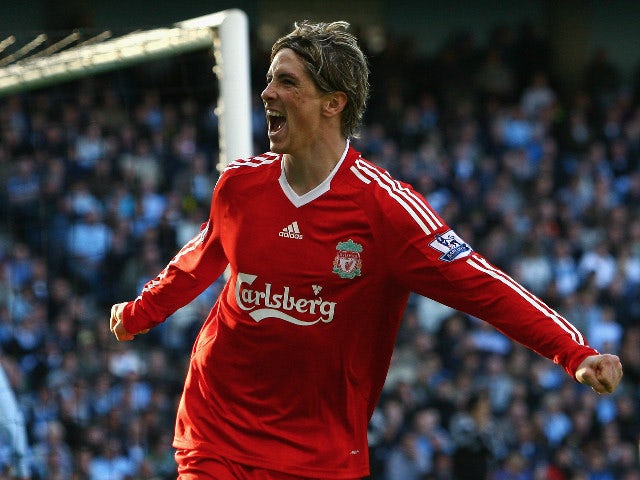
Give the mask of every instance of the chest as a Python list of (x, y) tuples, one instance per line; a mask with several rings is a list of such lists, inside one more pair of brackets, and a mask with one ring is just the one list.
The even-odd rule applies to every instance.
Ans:
[(226, 211), (221, 238), (233, 271), (267, 276), (275, 282), (315, 285), (352, 283), (374, 273), (377, 253), (374, 228), (358, 204), (330, 191), (301, 207), (295, 207), (277, 186), (273, 188), (262, 188), (240, 205), (229, 205)]

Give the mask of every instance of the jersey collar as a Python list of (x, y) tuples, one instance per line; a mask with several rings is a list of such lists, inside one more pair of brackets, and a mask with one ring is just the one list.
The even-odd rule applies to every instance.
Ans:
[(330, 190), (331, 182), (339, 170), (345, 159), (350, 148), (350, 140), (347, 139), (345, 148), (339, 161), (335, 166), (327, 177), (316, 187), (303, 195), (298, 195), (290, 186), (286, 178), (283, 161), (281, 164), (281, 171), (279, 181), (281, 187), (285, 195), (296, 208), (302, 207), (316, 199), (326, 192)]

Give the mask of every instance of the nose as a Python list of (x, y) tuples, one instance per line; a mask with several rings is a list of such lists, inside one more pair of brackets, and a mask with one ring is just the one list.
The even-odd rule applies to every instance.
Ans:
[(269, 99), (273, 99), (274, 97), (273, 89), (271, 87), (271, 82), (269, 82), (264, 89), (261, 94), (261, 98), (265, 104), (266, 104)]

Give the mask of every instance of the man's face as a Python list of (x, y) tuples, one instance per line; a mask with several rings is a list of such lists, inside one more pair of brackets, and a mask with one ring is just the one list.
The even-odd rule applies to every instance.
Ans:
[(321, 127), (323, 94), (317, 87), (299, 56), (291, 49), (286, 48), (281, 50), (275, 55), (267, 74), (267, 85), (261, 95), (266, 110), (268, 126), (268, 134), (271, 151), (278, 153), (286, 153), (294, 156), (310, 154)]

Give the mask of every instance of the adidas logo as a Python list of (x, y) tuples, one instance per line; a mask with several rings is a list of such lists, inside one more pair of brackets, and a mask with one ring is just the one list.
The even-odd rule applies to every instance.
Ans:
[(301, 239), (304, 237), (300, 232), (297, 221), (294, 221), (279, 232), (280, 237), (296, 239)]

